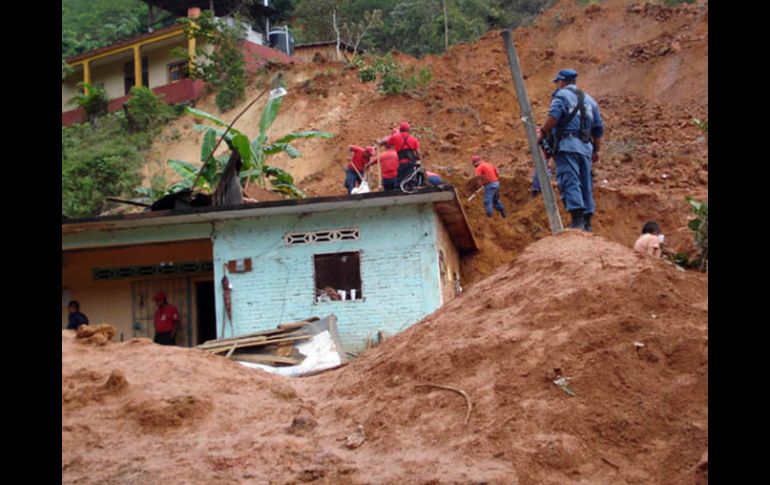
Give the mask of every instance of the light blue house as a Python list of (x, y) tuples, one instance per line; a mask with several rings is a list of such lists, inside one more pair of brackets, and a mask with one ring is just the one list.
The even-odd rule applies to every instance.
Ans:
[[(183, 326), (176, 342), (181, 345), (195, 345), (210, 338), (242, 334), (275, 327), (280, 323), (335, 313), (342, 343), (349, 350), (359, 349), (380, 330), (391, 335), (420, 320), (454, 297), (461, 284), (460, 256), (478, 248), (454, 189), (427, 188), (415, 194), (373, 193), (350, 196), (271, 202), (223, 208), (210, 207), (63, 221), (63, 299), (75, 298), (92, 321), (113, 323), (124, 336), (152, 336), (151, 316), (154, 309), (150, 302), (155, 291), (164, 290), (183, 315)], [(225, 287), (230, 288), (230, 309), (225, 306)]]

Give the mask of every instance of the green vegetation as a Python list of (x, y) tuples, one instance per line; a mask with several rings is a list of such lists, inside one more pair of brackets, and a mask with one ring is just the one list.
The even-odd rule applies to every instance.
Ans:
[(154, 132), (163, 127), (170, 120), (177, 116), (173, 108), (167, 105), (147, 87), (135, 87), (130, 90), (130, 97), (125, 104), (125, 122), (127, 131), (134, 133), (139, 132), (146, 132), (150, 131)]
[[(490, 29), (516, 27), (526, 24), (555, 2), (552, 0), (402, 0), (398, 1), (380, 0), (294, 0), (294, 19), (292, 24), (297, 42), (329, 41), (338, 39), (333, 20), (336, 15), (340, 40), (354, 46), (360, 40), (360, 47), (376, 53), (385, 53), (395, 49), (415, 56), (443, 52), (445, 43), (443, 3), (446, 2), (447, 12), (448, 44), (452, 45), (464, 42), (473, 42)], [(361, 20), (371, 16), (377, 10), (382, 21), (372, 25), (361, 38), (356, 38), (361, 32)]]
[[(66, 58), (72, 56), (113, 43), (119, 40), (139, 34), (147, 31), (148, 6), (140, 0), (62, 0), (62, 57)], [(160, 28), (175, 21), (174, 17), (162, 10), (154, 9), (155, 29)]]
[(367, 56), (363, 58), (359, 57), (353, 61), (353, 65), (358, 68), (359, 79), (363, 82), (371, 82), (377, 80), (377, 85), (380, 92), (389, 95), (406, 93), (413, 94), (418, 94), (424, 91), (432, 79), (432, 74), (428, 68), (422, 68), (415, 74), (414, 68), (408, 69), (396, 63), (391, 54), (384, 56)]
[[(241, 182), (244, 187), (250, 183), (255, 183), (264, 189), (270, 181), (272, 191), (299, 198), (305, 197), (304, 193), (294, 185), (293, 177), (287, 172), (281, 169), (267, 165), (266, 160), (269, 156), (284, 152), (291, 158), (301, 157), (301, 153), (290, 144), (295, 140), (309, 138), (332, 138), (332, 133), (317, 131), (306, 131), (288, 134), (275, 141), (269, 142), (267, 132), (276, 119), (282, 103), (282, 95), (271, 95), (260, 117), (258, 136), (252, 140), (245, 134), (232, 127), (225, 133), (228, 123), (212, 114), (192, 108), (186, 108), (187, 112), (195, 117), (207, 120), (215, 126), (197, 124), (193, 127), (205, 133), (201, 149), (201, 160), (203, 164), (200, 169), (188, 162), (179, 160), (168, 160), (169, 165), (183, 180), (169, 188), (165, 193), (173, 193), (185, 189), (196, 188), (211, 194), (218, 184), (230, 155), (212, 156), (219, 138), (224, 134), (224, 139), (231, 150), (237, 150), (243, 163), (240, 174)], [(153, 190), (143, 189), (146, 195)]]
[(140, 170), (144, 162), (144, 153), (151, 145), (154, 138), (160, 131), (165, 123), (174, 116), (173, 109), (164, 105), (146, 88), (133, 90), (125, 112), (103, 114), (91, 123), (84, 123), (62, 128), (62, 212), (69, 217), (81, 217), (97, 215), (110, 207), (107, 197), (131, 197), (142, 179)]
[(109, 97), (103, 87), (81, 82), (77, 84), (81, 91), (70, 101), (70, 104), (74, 104), (85, 111), (87, 120), (92, 123), (98, 118), (108, 114)]
[[(228, 111), (244, 98), (246, 82), (245, 60), (241, 45), (245, 35), (243, 30), (213, 17), (210, 11), (204, 11), (194, 23), (188, 19), (179, 19), (186, 25), (185, 30), (188, 36), (193, 35), (197, 38), (206, 39), (213, 49), (196, 48), (196, 58), (191, 77), (204, 80), (216, 93), (215, 101), (220, 112)], [(175, 50), (175, 54), (190, 60), (186, 50)], [(243, 19), (235, 15), (235, 25), (240, 25)]]

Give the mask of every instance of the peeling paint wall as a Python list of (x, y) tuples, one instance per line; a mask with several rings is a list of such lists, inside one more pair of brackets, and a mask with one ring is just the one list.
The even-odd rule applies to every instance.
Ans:
[[(362, 348), (367, 337), (375, 336), (379, 329), (393, 335), (437, 309), (441, 303), (438, 260), (437, 256), (438, 238), (437, 217), (429, 204), (268, 217), (217, 223), (214, 238), (214, 260), (217, 318), (221, 319), (223, 314), (222, 276), (226, 273), (233, 286), (232, 299), (232, 329), (238, 334), (273, 328), (280, 323), (301, 320), (311, 316), (323, 317), (332, 313), (336, 315), (343, 345), (350, 350)], [(314, 254), (360, 251), (360, 257), (363, 300), (324, 302), (315, 302)], [(288, 245), (284, 242), (284, 233), (293, 232), (327, 230), (357, 227), (360, 231), (360, 240)], [(228, 260), (253, 258), (252, 272), (238, 273), (226, 272), (225, 265)], [(226, 326), (225, 336), (232, 335), (229, 321)], [(222, 327), (221, 321), (217, 325), (218, 333)]]

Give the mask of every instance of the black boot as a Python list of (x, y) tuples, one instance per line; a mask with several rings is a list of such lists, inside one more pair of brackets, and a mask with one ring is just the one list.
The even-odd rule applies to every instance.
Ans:
[(508, 217), (507, 216), (505, 209), (501, 209), (499, 210), (500, 212), (502, 217), (504, 218)]
[(579, 229), (584, 230), (583, 209), (577, 209), (570, 211), (572, 217), (572, 221), (568, 228), (573, 229)]
[(592, 214), (593, 213), (583, 214), (584, 222), (584, 230), (588, 232), (592, 232), (591, 222)]

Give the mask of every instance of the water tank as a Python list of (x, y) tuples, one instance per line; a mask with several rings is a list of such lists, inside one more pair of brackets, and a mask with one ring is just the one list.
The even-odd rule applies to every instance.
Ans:
[(285, 53), (290, 56), (294, 54), (294, 41), (293, 37), (289, 31), (288, 27), (283, 27), (283, 28), (271, 30), (269, 33), (269, 43), (270, 47)]

